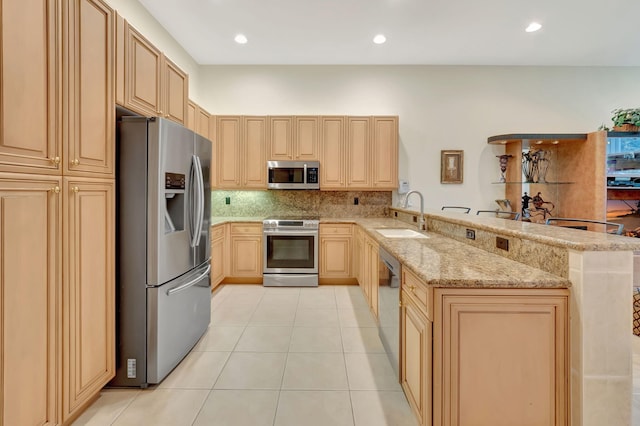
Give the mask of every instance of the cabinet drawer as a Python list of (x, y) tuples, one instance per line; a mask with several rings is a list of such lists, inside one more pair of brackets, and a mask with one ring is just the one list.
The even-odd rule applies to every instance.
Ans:
[(320, 234), (325, 236), (332, 235), (352, 235), (352, 224), (320, 224)]
[(230, 226), (230, 233), (234, 235), (243, 234), (258, 235), (262, 234), (263, 229), (262, 224), (244, 223), (232, 223)]
[(213, 241), (222, 238), (224, 238), (224, 225), (220, 225), (212, 228), (211, 233), (211, 240)]
[(423, 310), (429, 320), (433, 320), (433, 288), (429, 287), (410, 271), (403, 267), (402, 272), (402, 288), (415, 299)]

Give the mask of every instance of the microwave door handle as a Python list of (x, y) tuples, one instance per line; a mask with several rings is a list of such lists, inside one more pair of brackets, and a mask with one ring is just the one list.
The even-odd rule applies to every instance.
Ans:
[(303, 177), (304, 175), (303, 181), (305, 185), (307, 182), (307, 164), (305, 163), (303, 167)]

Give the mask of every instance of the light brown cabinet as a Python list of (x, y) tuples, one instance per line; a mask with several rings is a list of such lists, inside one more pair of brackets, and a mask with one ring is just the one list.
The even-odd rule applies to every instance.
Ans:
[(357, 279), (372, 312), (378, 318), (378, 296), (379, 274), (379, 245), (375, 240), (367, 235), (364, 231), (360, 230), (356, 235), (356, 239), (354, 255), (357, 259)]
[(352, 225), (348, 224), (320, 224), (319, 233), (319, 260), (319, 277), (320, 283), (338, 282), (347, 283), (353, 281), (352, 264), (352, 248), (353, 242), (352, 229)]
[(347, 168), (347, 188), (367, 188), (371, 187), (371, 143), (370, 139), (371, 127), (371, 117), (347, 117), (347, 140), (346, 144), (347, 148)]
[(187, 117), (186, 126), (195, 132), (206, 138), (211, 139), (211, 127), (210, 123), (211, 119), (211, 115), (201, 107), (192, 101), (188, 101)]
[(568, 391), (570, 372), (568, 365), (568, 289), (434, 289), (434, 403), (433, 407), (434, 425), (458, 425), (471, 424), (486, 425), (507, 424), (568, 425)]
[(225, 278), (227, 269), (226, 264), (227, 256), (226, 241), (227, 225), (223, 224), (212, 227), (211, 234), (211, 273), (210, 277), (212, 290), (216, 288), (223, 280)]
[[(3, 2), (2, 7), (2, 38), (23, 41), (5, 45), (2, 51), (2, 91), (5, 108), (0, 108), (3, 125), (0, 147), (0, 194), (5, 197), (1, 214), (4, 230), (1, 237), (12, 250), (3, 252), (2, 304), (3, 354), (1, 377), (4, 389), (12, 389), (2, 395), (1, 424), (58, 424), (71, 421), (113, 376), (114, 328), (114, 301), (113, 264), (115, 147), (114, 143), (115, 103), (114, 80), (114, 12), (101, 0), (29, 1), (25, 2)], [(80, 188), (98, 184), (110, 188), (97, 203), (87, 199), (78, 204), (67, 186), (70, 181)], [(15, 262), (10, 260), (14, 253), (23, 259)], [(75, 208), (76, 216), (70, 215), (71, 208)]]
[(318, 161), (318, 116), (269, 116), (269, 150), (268, 159), (274, 161)]
[(58, 0), (27, 0), (23, 1), (2, 1), (0, 17), (2, 25), (0, 29), (3, 42), (0, 64), (1, 68), (0, 93), (2, 93), (2, 106), (0, 110), (0, 165), (2, 171), (44, 174), (60, 174), (62, 166), (61, 162), (62, 152), (60, 81), (62, 77), (61, 60), (62, 56), (61, 35), (58, 25)]
[(401, 293), (400, 314), (400, 337), (401, 341), (400, 360), (400, 382), (409, 403), (420, 425), (432, 425), (432, 386), (432, 322), (428, 320), (422, 307), (415, 300), (406, 289), (404, 283)]
[(147, 116), (158, 116), (167, 118), (184, 125), (187, 121), (188, 111), (188, 75), (169, 59), (156, 47), (126, 21), (118, 17), (116, 24), (116, 102), (131, 111)]
[(330, 189), (345, 189), (345, 133), (344, 129), (345, 125), (345, 116), (322, 116), (320, 119), (320, 160), (321, 164), (320, 183), (320, 188), (325, 190)]
[(396, 189), (398, 185), (398, 116), (374, 116), (372, 120), (373, 125), (372, 154), (372, 160), (371, 164), (372, 168), (372, 186), (377, 189)]
[(114, 41), (114, 12), (102, 2), (93, 0), (75, 0), (63, 3), (65, 35), (66, 56), (64, 62), (64, 73), (63, 88), (65, 93), (63, 129), (63, 175), (115, 178), (115, 144)]
[(216, 155), (215, 162), (217, 167), (214, 187), (222, 189), (266, 189), (266, 132), (267, 122), (266, 117), (252, 116), (215, 116), (216, 135), (214, 143)]
[(61, 178), (30, 175), (0, 174), (0, 228), (1, 255), (0, 274), (0, 311), (2, 315), (0, 349), (0, 387), (5, 390), (0, 401), (0, 425), (54, 425), (58, 423), (59, 382), (61, 378), (61, 308), (59, 302), (61, 295), (62, 204)]
[(253, 279), (258, 281), (262, 281), (263, 266), (262, 253), (262, 224), (252, 223), (232, 223), (230, 226), (230, 278), (234, 278)]
[(62, 296), (63, 318), (62, 337), (63, 371), (62, 420), (66, 422), (73, 418), (115, 374), (115, 267), (114, 263), (115, 251), (115, 182), (111, 180), (64, 178), (63, 187), (63, 217), (64, 221), (63, 250), (63, 289)]

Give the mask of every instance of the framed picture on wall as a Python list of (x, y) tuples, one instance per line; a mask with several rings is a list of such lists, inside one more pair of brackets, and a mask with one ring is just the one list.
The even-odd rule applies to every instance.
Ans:
[(459, 184), (463, 183), (463, 150), (441, 150), (441, 183), (450, 184)]

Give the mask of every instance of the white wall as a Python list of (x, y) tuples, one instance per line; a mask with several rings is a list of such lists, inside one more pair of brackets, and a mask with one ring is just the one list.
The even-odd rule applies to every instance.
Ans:
[[(213, 114), (303, 114), (398, 115), (400, 124), (400, 178), (409, 180), (411, 187), (424, 193), (426, 206), (439, 209), (443, 205), (466, 205), (474, 209), (493, 209), (497, 207), (493, 200), (504, 197), (504, 186), (490, 184), (499, 178), (498, 160), (494, 157), (503, 152), (501, 147), (487, 144), (487, 137), (507, 133), (585, 133), (596, 130), (601, 123), (610, 124), (610, 110), (619, 107), (636, 107), (640, 105), (640, 68), (517, 67), (394, 66), (203, 66), (200, 70), (200, 104)], [(460, 185), (440, 185), (440, 150), (464, 149), (464, 183)]]
[(199, 66), (188, 53), (155, 19), (137, 0), (104, 0), (122, 16), (146, 38), (182, 69), (189, 74), (189, 98), (200, 104), (199, 89)]

